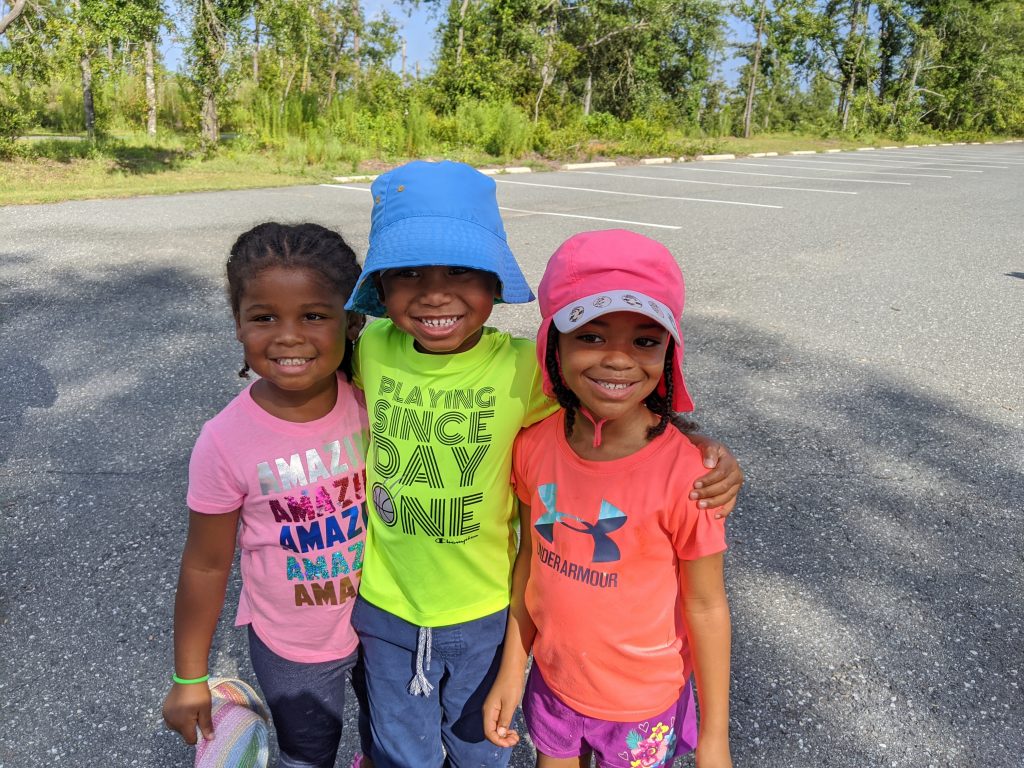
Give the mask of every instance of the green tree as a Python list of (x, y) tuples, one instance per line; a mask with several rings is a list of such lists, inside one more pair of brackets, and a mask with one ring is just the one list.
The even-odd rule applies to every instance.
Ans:
[(223, 72), (232, 44), (241, 36), (243, 23), (252, 9), (252, 0), (182, 0), (182, 5), (192, 16), (192, 30), (187, 50), (192, 72), (193, 81), (200, 95), (200, 121), (202, 142), (207, 146), (215, 145), (219, 139), (220, 127), (219, 104), (226, 92), (228, 81)]

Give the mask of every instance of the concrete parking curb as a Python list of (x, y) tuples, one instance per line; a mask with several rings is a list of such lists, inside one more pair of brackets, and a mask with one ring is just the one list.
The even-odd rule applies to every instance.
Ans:
[(669, 164), (674, 162), (673, 158), (669, 157), (655, 157), (653, 158), (644, 158), (640, 160), (640, 163), (646, 165)]
[(817, 150), (793, 150), (788, 153), (790, 155), (806, 155), (817, 154)]
[(696, 161), (721, 160), (731, 160), (736, 159), (736, 155), (732, 153), (721, 153), (719, 154), (697, 155), (693, 158)]
[(333, 177), (333, 181), (340, 183), (349, 183), (372, 182), (379, 176), (377, 175), (364, 175), (357, 175), (337, 177)]
[(523, 166), (508, 166), (510, 167), (494, 168), (490, 168), (478, 169), (482, 174), (490, 176), (497, 175), (532, 173), (532, 168)]
[(616, 162), (612, 161), (594, 161), (596, 162), (572, 163), (563, 164), (560, 168), (562, 170), (579, 170), (595, 168), (599, 168), (616, 167)]

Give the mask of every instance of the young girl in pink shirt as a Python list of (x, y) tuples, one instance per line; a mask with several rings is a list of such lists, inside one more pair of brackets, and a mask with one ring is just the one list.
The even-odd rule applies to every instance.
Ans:
[[(684, 298), (683, 278), (673, 256), (659, 243), (626, 230), (576, 234), (562, 245), (549, 262), (538, 292), (543, 319), (536, 346), (547, 391), (558, 399), (561, 410), (518, 435), (513, 456), (514, 485), (521, 504), (521, 543), (513, 574), (512, 600), (500, 672), (483, 708), (485, 734), (495, 745), (510, 746), (519, 738), (508, 726), (520, 697), (540, 768), (589, 766), (592, 754), (601, 768), (656, 768), (695, 748), (699, 768), (731, 767), (728, 736), (730, 620), (723, 579), (724, 521), (689, 497), (693, 481), (704, 471), (700, 453), (685, 436), (691, 426), (676, 414), (694, 410), (682, 376), (683, 339), (678, 325)], [(690, 679), (694, 675), (702, 715), (698, 736)], [(523, 676), (532, 649), (533, 663), (523, 695)]]
[(341, 736), (345, 677), (350, 675), (360, 703), (360, 730), (364, 753), (369, 744), (356, 636), (349, 622), (362, 568), (365, 533), (365, 446), (368, 424), (362, 395), (348, 383), (353, 344), (364, 318), (343, 309), (361, 273), (354, 252), (338, 234), (315, 224), (288, 226), (267, 222), (238, 237), (227, 263), (229, 298), (245, 363), (240, 376), (252, 369), (259, 377), (204, 426), (192, 453), (188, 486), (189, 528), (182, 559), (175, 606), (175, 671), (163, 711), (167, 725), (195, 745), (197, 725), (205, 739), (213, 738), (208, 658), (237, 542), (241, 550), (242, 585), (235, 625), (248, 625), (250, 658), (273, 717), (283, 766), (333, 768)]

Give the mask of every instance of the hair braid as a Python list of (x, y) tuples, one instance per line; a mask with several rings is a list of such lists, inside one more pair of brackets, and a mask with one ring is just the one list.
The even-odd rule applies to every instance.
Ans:
[(667, 347), (665, 360), (663, 368), (663, 376), (665, 383), (665, 395), (661, 395), (656, 388), (644, 401), (644, 405), (653, 413), (659, 417), (659, 422), (647, 429), (647, 439), (652, 440), (662, 434), (674, 416), (671, 408), (674, 386), (672, 371), (674, 354), (674, 341), (670, 338)]
[(684, 434), (699, 431), (697, 423), (671, 409), (676, 385), (674, 373), (674, 353), (675, 341), (670, 338), (663, 371), (665, 386), (665, 394), (661, 395), (655, 390), (644, 401), (649, 410), (660, 417), (659, 423), (649, 428), (647, 434), (648, 439), (653, 439), (663, 433), (670, 423)]
[(581, 403), (576, 395), (565, 383), (561, 374), (557, 350), (560, 334), (553, 325), (549, 328), (545, 358), (545, 364), (548, 376), (558, 402), (565, 412), (565, 428), (566, 438), (571, 437), (575, 421), (576, 411)]

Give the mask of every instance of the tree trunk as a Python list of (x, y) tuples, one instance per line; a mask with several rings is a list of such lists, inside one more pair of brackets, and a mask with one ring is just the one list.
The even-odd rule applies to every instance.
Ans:
[(583, 112), (584, 116), (589, 116), (591, 108), (593, 84), (593, 77), (592, 72), (588, 69), (587, 77), (585, 82), (585, 86), (583, 102)]
[(300, 84), (300, 92), (304, 94), (307, 92), (310, 86), (311, 76), (309, 67), (310, 49), (310, 43), (307, 41), (303, 62), (302, 76)]
[(556, 72), (556, 67), (553, 61), (554, 43), (558, 31), (557, 16), (545, 36), (546, 42), (545, 60), (541, 67), (541, 85), (539, 89), (535, 100), (534, 107), (533, 121), (536, 125), (539, 119), (539, 109), (544, 94), (547, 88), (553, 83)]
[(361, 46), (361, 42), (360, 33), (361, 25), (359, 21), (362, 17), (360, 6), (358, 0), (351, 0), (352, 19), (356, 27), (353, 31), (352, 54), (352, 58), (354, 65), (352, 77), (353, 79), (353, 86), (358, 86), (360, 80), (361, 68), (360, 58)]
[(459, 15), (459, 27), (458, 32), (456, 58), (455, 62), (457, 67), (461, 65), (461, 61), (464, 47), (464, 29), (465, 19), (469, 4), (469, 0), (462, 0)]
[(212, 85), (204, 85), (202, 91), (201, 131), (203, 143), (208, 146), (215, 146), (219, 140), (219, 121), (215, 94)]
[[(859, 33), (859, 26), (862, 9), (861, 0), (853, 0), (851, 9), (850, 32), (844, 49), (845, 81), (842, 95), (839, 106), (839, 113), (841, 120), (841, 129), (846, 131), (848, 124), (850, 109), (855, 91), (856, 79), (859, 61), (864, 42), (864, 35)], [(849, 56), (850, 48), (854, 43), (856, 39), (856, 49), (853, 53), (852, 60)]]
[(259, 83), (259, 76), (260, 72), (259, 63), (260, 41), (260, 23), (257, 15), (254, 19), (254, 45), (252, 57), (252, 75), (254, 82)]
[(337, 78), (338, 70), (340, 65), (338, 60), (339, 54), (337, 42), (338, 38), (338, 29), (336, 25), (332, 25), (330, 44), (330, 50), (332, 55), (326, 104), (329, 109), (334, 100), (337, 84)]
[(147, 106), (147, 134), (155, 137), (157, 130), (157, 98), (155, 78), (155, 41), (148, 40), (144, 43), (145, 63), (145, 86)]
[(759, 19), (756, 28), (756, 35), (754, 53), (748, 85), (744, 116), (744, 138), (750, 139), (751, 134), (751, 125), (755, 92), (762, 49), (762, 37), (765, 19), (767, 0), (761, 0)]
[(83, 105), (85, 127), (88, 138), (91, 140), (95, 138), (95, 114), (92, 85), (92, 70), (90, 58), (87, 53), (83, 53), (80, 58), (81, 79), (82, 83)]
[(0, 34), (4, 33), (10, 24), (14, 22), (22, 13), (28, 0), (15, 0), (9, 12), (0, 19)]

